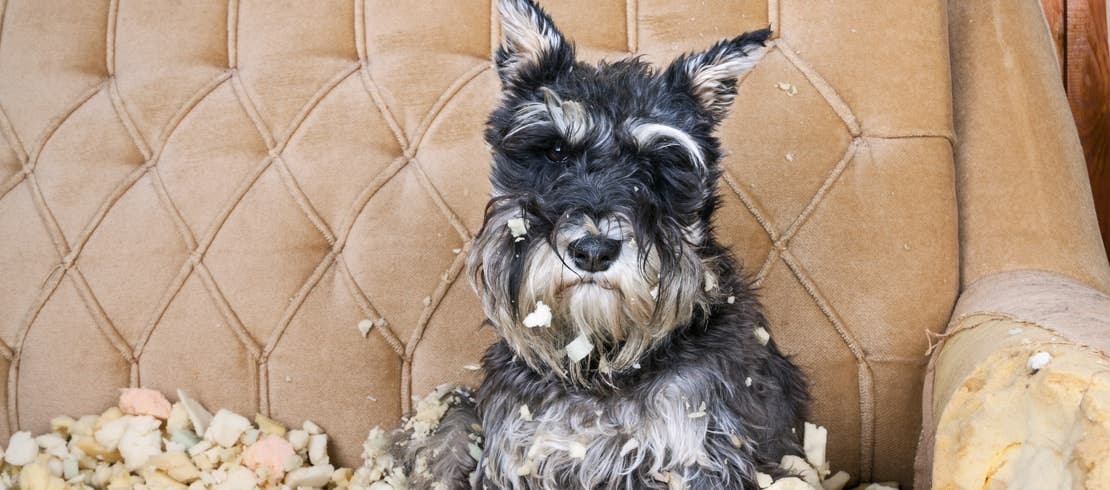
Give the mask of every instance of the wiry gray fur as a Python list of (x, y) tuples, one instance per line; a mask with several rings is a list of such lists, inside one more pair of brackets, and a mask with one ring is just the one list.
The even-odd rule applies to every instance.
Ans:
[[(450, 488), (530, 489), (685, 488), (694, 489), (755, 488), (755, 471), (772, 472), (783, 455), (801, 453), (793, 428), (802, 420), (807, 394), (801, 373), (770, 343), (755, 333), (767, 326), (754, 293), (727, 249), (716, 242), (712, 228), (721, 148), (712, 132), (725, 116), (739, 79), (759, 61), (769, 30), (754, 31), (718, 43), (703, 52), (680, 57), (660, 72), (635, 58), (597, 65), (582, 64), (548, 15), (529, 0), (499, 0), (505, 42), (495, 58), (504, 88), (500, 104), (491, 114), (485, 136), (492, 150), (491, 193), (484, 224), (469, 255), (468, 273), (501, 340), (490, 348), (482, 362), (486, 375), (471, 404), (457, 405), (432, 437), (407, 454), (451, 454), (433, 464), (431, 480), (451, 483)], [(588, 270), (569, 258), (570, 243), (587, 236), (619, 241), (619, 255), (606, 268)], [(485, 437), (480, 463), (452, 451), (472, 422), (479, 421)], [(543, 302), (554, 313), (549, 325), (525, 326), (522, 321)], [(580, 336), (594, 345), (588, 356), (577, 361), (568, 357), (566, 345)], [(522, 219), (524, 233), (508, 224)]]

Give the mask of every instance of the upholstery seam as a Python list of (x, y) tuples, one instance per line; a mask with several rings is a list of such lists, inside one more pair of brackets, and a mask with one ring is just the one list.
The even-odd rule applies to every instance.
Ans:
[(115, 57), (116, 35), (116, 26), (118, 19), (119, 0), (110, 0), (107, 14), (105, 38), (105, 70), (110, 79), (115, 76)]
[(19, 367), (22, 359), (21, 355), (24, 343), (32, 326), (44, 307), (46, 302), (54, 295), (64, 278), (65, 273), (63, 269), (60, 274), (51, 273), (47, 278), (31, 306), (26, 313), (23, 321), (13, 340), (13, 345), (15, 356), (9, 368), (8, 383), (8, 416), (10, 429), (18, 429), (18, 399), (17, 395), (19, 382)]
[(212, 220), (198, 242), (197, 248), (193, 251), (202, 259), (234, 211), (259, 179), (272, 164), (273, 160), (272, 156), (267, 155), (254, 166), (247, 175), (243, 177), (218, 214)]
[(267, 363), (270, 355), (277, 346), (284, 333), (292, 321), (300, 311), (304, 303), (320, 282), (323, 277), (332, 266), (339, 254), (334, 250), (330, 250), (320, 261), (309, 276), (303, 283), (284, 310), (275, 327), (262, 347), (259, 364)]
[(152, 155), (152, 151), (150, 146), (145, 140), (127, 108), (118, 87), (118, 79), (113, 76), (110, 80), (107, 87), (107, 91), (114, 110), (131, 139), (134, 145), (143, 158), (145, 162), (150, 162)]
[(427, 113), (422, 119), (415, 130), (409, 146), (405, 149), (407, 154), (414, 155), (422, 140), (431, 126), (438, 120), (438, 116), (445, 107), (474, 80), (481, 74), (491, 67), (484, 63), (475, 66), (464, 72), (454, 81), (448, 87), (444, 92), (440, 94)]
[[(393, 331), (388, 322), (376, 309), (357, 283), (345, 261), (345, 257), (340, 253), (337, 257), (337, 275), (342, 270), (342, 278), (347, 285), (349, 294), (365, 316), (375, 322), (372, 330), (378, 330), (383, 338), (392, 349), (400, 361), (404, 356), (404, 345)], [(378, 320), (383, 320), (385, 324), (379, 324)]]
[(70, 273), (66, 274), (73, 283), (86, 308), (104, 337), (121, 354), (125, 361), (130, 362), (134, 360), (130, 346), (103, 309), (76, 262), (69, 267)]
[(66, 121), (74, 114), (82, 108), (105, 87), (108, 82), (107, 80), (102, 80), (89, 88), (78, 97), (76, 103), (58, 117), (52, 118), (40, 136), (28, 159), (28, 172), (33, 172), (38, 163), (39, 158), (44, 150), (47, 144)]
[(409, 163), (410, 158), (403, 156), (398, 156), (375, 176), (371, 179), (355, 199), (337, 230), (336, 235), (336, 242), (338, 247), (344, 247), (354, 226), (363, 213), (370, 200)]
[(184, 288), (195, 267), (193, 256), (189, 255), (186, 259), (160, 300), (155, 306), (152, 316), (146, 323), (145, 327), (132, 347), (136, 359), (141, 359), (143, 352), (159, 322), (164, 316), (173, 302)]
[(233, 72), (229, 69), (225, 69), (212, 79), (208, 81), (189, 97), (162, 127), (156, 140), (157, 146), (153, 149), (151, 160), (157, 165), (169, 141), (186, 118), (205, 100), (221, 86), (231, 78)]
[(261, 349), (256, 341), (247, 330), (230, 304), (211, 272), (201, 260), (195, 266), (194, 271), (200, 278), (212, 301), (221, 315), (238, 338), (242, 346), (247, 350), (253, 361), (257, 362), (260, 357)]
[(190, 254), (197, 249), (198, 243), (193, 231), (189, 228), (180, 211), (170, 196), (161, 173), (161, 169), (154, 165), (149, 171), (155, 191), (159, 195), (159, 200), (162, 206), (166, 207), (169, 214), (178, 232), (179, 237), (183, 240), (186, 247)]
[(772, 30), (772, 39), (777, 39), (781, 37), (781, 8), (779, 0), (768, 0), (767, 5), (767, 9), (768, 23)]
[(638, 0), (626, 0), (626, 37), (628, 53), (636, 53), (639, 49), (639, 23), (638, 19), (639, 9)]
[(121, 180), (117, 184), (98, 207), (85, 225), (74, 239), (67, 256), (73, 261), (77, 261), (88, 242), (118, 201), (131, 190), (136, 183), (148, 172), (148, 166), (137, 166)]
[(274, 155), (273, 151), (277, 144), (273, 137), (273, 133), (264, 120), (260, 111), (247, 91), (249, 90), (244, 83), (238, 69), (234, 69), (230, 78), (234, 93), (238, 103), (253, 125), (256, 131), (261, 138), (271, 155)]
[(811, 215), (822, 202), (829, 191), (838, 181), (840, 176), (857, 154), (862, 143), (860, 138), (853, 138), (849, 143), (840, 159), (829, 172), (824, 181), (803, 209), (783, 233), (781, 238), (775, 242), (776, 246), (786, 247), (788, 243), (806, 222)]
[(773, 242), (768, 254), (759, 270), (753, 279), (752, 284), (757, 288), (761, 286), (763, 282), (770, 273), (774, 265), (778, 260), (780, 251), (775, 247)]
[(283, 155), (277, 155), (275, 159), (274, 167), (280, 178), (286, 191), (295, 202), (300, 211), (328, 244), (329, 248), (335, 245), (335, 236), (310, 199), (299, 185), (289, 169), (287, 161)]
[(70, 246), (54, 215), (47, 205), (43, 194), (37, 183), (37, 177), (33, 172), (27, 176), (28, 185), (36, 211), (43, 223), (54, 245), (58, 255), (64, 261), (70, 254)]
[(410, 165), (414, 170), (415, 175), (426, 191), (462, 240), (466, 242), (472, 239), (471, 233), (462, 221), (446, 201), (442, 194), (430, 179), (421, 164), (419, 158), (415, 157), (411, 159)]
[[(350, 65), (338, 71), (321, 86), (306, 102), (290, 122), (289, 126), (284, 130), (280, 139), (271, 138), (276, 142), (271, 151), (280, 154), (284, 153), (286, 146), (300, 130), (306, 120), (313, 114), (320, 104), (332, 94), (337, 87), (343, 83), (359, 70), (360, 65), (352, 62)], [(250, 104), (255, 105), (252, 98)]]
[(832, 86), (814, 69), (805, 62), (789, 45), (786, 40), (780, 37), (775, 42), (784, 56), (809, 82), (812, 87), (825, 99), (825, 103), (838, 115), (847, 128), (852, 137), (857, 137), (861, 135), (861, 127), (856, 117), (850, 107)]
[(361, 66), (367, 59), (366, 33), (365, 26), (365, 0), (352, 0), (353, 6), (355, 46), (356, 48), (356, 55)]
[(228, 0), (227, 23), (227, 47), (226, 52), (227, 56), (228, 68), (235, 70), (238, 68), (238, 50), (239, 10), (240, 5), (239, 0)]
[(399, 146), (402, 151), (407, 151), (409, 146), (408, 139), (393, 113), (385, 102), (380, 88), (369, 73), (368, 61), (360, 66), (360, 73), (363, 86), (367, 92), (380, 114), (381, 114)]
[(21, 169), (10, 176), (0, 183), (0, 202), (25, 179), (27, 174)]
[(497, 5), (497, 0), (489, 0), (490, 11), (489, 24), (490, 45), (489, 60), (491, 63), (496, 63), (496, 54), (500, 48), (501, 28)]
[(771, 240), (772, 244), (778, 241), (778, 234), (773, 225), (755, 201), (754, 197), (747, 193), (738, 183), (727, 169), (721, 168), (721, 178), (725, 181), (728, 186), (752, 215), (767, 234)]
[(0, 103), (0, 134), (3, 134), (5, 138), (8, 142), (13, 152), (14, 152), (24, 168), (26, 168), (29, 162), (29, 156), (22, 141), (16, 133), (8, 115)]
[(5, 31), (5, 22), (7, 10), (7, 0), (0, 0), (0, 48), (2, 48), (3, 42), (3, 34)]
[[(431, 295), (429, 305), (424, 308), (418, 320), (417, 325), (406, 344), (405, 359), (411, 359), (424, 335), (432, 316), (437, 310), (439, 305), (450, 289), (457, 281), (465, 265), (467, 253), (461, 252), (454, 257), (451, 265), (441, 276), (439, 283)], [(472, 242), (466, 242), (463, 247), (468, 252)]]
[(873, 375), (870, 364), (854, 336), (849, 332), (835, 311), (801, 265), (794, 258), (788, 249), (784, 249), (781, 254), (782, 259), (825, 317), (829, 320), (855, 358), (858, 366), (858, 378), (860, 394), (861, 446), (861, 478), (870, 480), (873, 450), (870, 445), (873, 441), (874, 420)]
[(916, 130), (912, 130), (902, 133), (875, 133), (871, 129), (862, 134), (862, 137), (866, 139), (894, 140), (901, 139), (945, 139), (951, 148), (955, 148), (956, 144), (956, 137), (951, 131)]

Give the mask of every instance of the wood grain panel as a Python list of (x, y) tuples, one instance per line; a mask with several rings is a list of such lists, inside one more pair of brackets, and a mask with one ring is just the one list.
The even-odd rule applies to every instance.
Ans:
[(1056, 42), (1068, 98), (1084, 149), (1093, 193), (1104, 243), (1110, 248), (1110, 44), (1107, 33), (1107, 0), (1041, 0), (1051, 31)]

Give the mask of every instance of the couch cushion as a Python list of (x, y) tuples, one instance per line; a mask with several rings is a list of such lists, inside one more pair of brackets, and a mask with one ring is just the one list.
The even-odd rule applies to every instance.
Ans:
[[(487, 1), (386, 2), (381, 0), (282, 2), (252, 0), (142, 1), (6, 0), (0, 10), (0, 360), (8, 375), (0, 431), (43, 430), (53, 414), (94, 412), (112, 403), (114, 386), (181, 387), (211, 405), (265, 413), (290, 423), (311, 417), (336, 437), (338, 462), (353, 464), (367, 428), (392, 422), (418, 395), (447, 380), (475, 383), (478, 374), (466, 369), (493, 337), (460, 270), (486, 200), (488, 159), (479, 131), (499, 89), (488, 59), (499, 29)], [(745, 79), (722, 134), (727, 156), (717, 228), (759, 284), (776, 339), (808, 372), (815, 397), (811, 419), (830, 427), (832, 464), (864, 479), (909, 481), (917, 432), (925, 334), (944, 326), (958, 287), (945, 12), (940, 1), (829, 2), (625, 0), (548, 1), (555, 20), (590, 59), (641, 52), (655, 62), (770, 23), (779, 35), (765, 61)], [(376, 323), (365, 339), (355, 326), (365, 317)]]

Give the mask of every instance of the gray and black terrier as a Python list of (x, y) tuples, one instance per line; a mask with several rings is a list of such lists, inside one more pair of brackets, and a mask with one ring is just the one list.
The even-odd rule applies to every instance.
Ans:
[[(490, 322), (502, 338), (484, 356), (485, 379), (478, 390), (451, 409), (431, 438), (408, 449), (408, 458), (422, 452), (428, 464), (423, 478), (441, 488), (555, 489), (646, 488), (732, 489), (756, 488), (756, 471), (772, 473), (783, 455), (802, 453), (794, 429), (802, 419), (807, 396), (802, 373), (769, 340), (757, 298), (732, 257), (714, 238), (712, 216), (718, 204), (719, 144), (713, 134), (735, 96), (737, 81), (761, 58), (769, 29), (754, 31), (717, 43), (703, 52), (681, 56), (660, 72), (636, 58), (593, 66), (576, 60), (575, 51), (544, 11), (529, 0), (499, 0), (504, 41), (495, 58), (504, 93), (488, 121), (485, 138), (492, 150), (492, 195), (467, 268)], [(480, 462), (467, 455), (466, 433), (477, 423), (485, 434)]]

